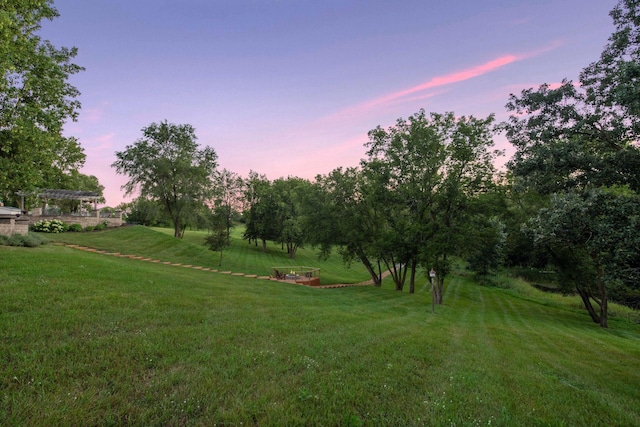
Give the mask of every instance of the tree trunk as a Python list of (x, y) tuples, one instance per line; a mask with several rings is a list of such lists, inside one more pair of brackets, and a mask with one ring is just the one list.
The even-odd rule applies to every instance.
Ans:
[(174, 220), (174, 237), (177, 238), (181, 239), (183, 236), (182, 231), (182, 227), (179, 220)]
[(227, 208), (226, 228), (227, 230), (227, 245), (231, 245), (230, 236), (230, 230), (232, 226), (231, 215), (231, 207), (228, 203)]
[(445, 276), (441, 275), (436, 277), (436, 302), (439, 306), (443, 304), (443, 295), (444, 281), (444, 277)]
[(403, 290), (406, 278), (406, 266), (400, 263), (396, 263), (393, 257), (392, 257), (389, 263), (386, 259), (382, 259), (391, 275), (395, 285), (395, 290), (401, 291)]
[[(601, 322), (600, 316), (598, 314), (595, 310), (591, 302), (589, 294), (587, 290), (580, 287), (581, 286), (576, 286), (576, 289), (582, 300), (584, 305), (592, 319), (594, 323), (600, 324)], [(606, 319), (605, 322), (606, 324)]]
[(265, 239), (262, 239), (262, 250), (265, 254), (267, 251), (267, 244)]
[(600, 299), (600, 323), (599, 321), (600, 326), (604, 328), (608, 328), (608, 301), (606, 289), (604, 281), (602, 278), (603, 273), (601, 269), (599, 272), (599, 276), (598, 283), (599, 281)]
[(381, 287), (381, 280), (382, 282), (381, 274), (377, 274), (371, 263), (367, 257), (363, 253), (359, 251), (355, 251), (359, 259), (365, 267), (369, 273), (372, 279), (373, 285), (377, 287)]
[(287, 244), (288, 248), (288, 251), (290, 259), (295, 259), (295, 258), (297, 251), (298, 245), (294, 243), (289, 243)]
[(410, 288), (409, 293), (415, 293), (415, 279), (416, 273), (417, 261), (413, 260), (411, 265), (410, 284)]

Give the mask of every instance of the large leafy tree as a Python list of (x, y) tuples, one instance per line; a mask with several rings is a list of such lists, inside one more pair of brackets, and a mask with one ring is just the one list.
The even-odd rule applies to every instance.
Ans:
[(246, 223), (244, 238), (255, 241), (262, 240), (263, 251), (266, 251), (266, 240), (280, 242), (283, 248), (285, 247), (290, 258), (294, 258), (298, 249), (308, 240), (307, 236), (310, 225), (309, 216), (310, 211), (305, 204), (310, 200), (310, 194), (312, 187), (308, 180), (296, 177), (280, 178), (271, 182), (267, 178), (252, 171), (246, 183), (245, 190), (245, 198), (247, 206), (244, 212)]
[(217, 164), (217, 155), (212, 147), (198, 148), (194, 127), (188, 124), (176, 125), (164, 121), (159, 123), (153, 123), (141, 130), (144, 136), (121, 152), (115, 152), (117, 159), (112, 165), (119, 174), (128, 175), (129, 180), (123, 187), (128, 195), (139, 189), (140, 196), (149, 198), (158, 202), (173, 223), (175, 238), (182, 238), (189, 220), (202, 210), (203, 206), (212, 196)]
[(322, 256), (327, 256), (335, 245), (345, 261), (349, 263), (355, 260), (360, 261), (370, 274), (374, 286), (381, 286), (382, 276), (381, 260), (376, 247), (384, 223), (377, 206), (369, 195), (372, 187), (367, 184), (366, 178), (360, 169), (351, 167), (346, 169), (338, 168), (324, 176), (318, 176), (313, 187), (315, 190), (306, 205), (312, 208), (309, 212), (309, 225), (307, 229), (311, 243), (320, 246)]
[(549, 207), (541, 209), (537, 216), (530, 221), (528, 225), (537, 244), (543, 245), (549, 250), (554, 264), (559, 267), (561, 282), (564, 289), (574, 288), (582, 300), (586, 309), (594, 321), (606, 328), (608, 323), (608, 295), (625, 289), (637, 282), (639, 278), (640, 249), (640, 197), (635, 193), (624, 188), (612, 188), (610, 189), (593, 189), (584, 193), (570, 192), (554, 194)]
[(226, 243), (230, 245), (231, 239), (231, 229), (233, 225), (233, 217), (241, 212), (242, 196), (242, 191), (244, 187), (244, 181), (237, 173), (224, 169), (216, 175), (215, 184), (215, 194), (213, 200), (213, 208), (214, 214), (212, 218), (212, 229), (219, 233), (220, 224), (224, 223), (226, 239)]
[(68, 119), (75, 120), (80, 106), (77, 89), (68, 82), (68, 78), (83, 69), (71, 61), (78, 51), (74, 48), (56, 48), (48, 41), (37, 36), (43, 20), (52, 20), (59, 15), (51, 0), (14, 0), (0, 2), (0, 198), (12, 200), (17, 190), (33, 190), (37, 188), (63, 187), (65, 177), (82, 166), (86, 156), (76, 139), (62, 136), (63, 125)]
[(443, 283), (449, 270), (450, 256), (459, 252), (465, 229), (464, 224), (468, 221), (467, 206), (471, 199), (484, 192), (491, 186), (495, 170), (492, 162), (500, 153), (493, 149), (493, 115), (481, 120), (473, 117), (455, 117), (453, 113), (427, 115), (423, 109), (407, 119), (399, 119), (394, 126), (385, 129), (378, 127), (369, 133), (368, 158), (362, 162), (363, 170), (373, 188), (369, 194), (385, 220), (385, 224), (377, 244), (379, 256), (391, 273), (398, 290), (402, 290), (408, 274), (410, 281), (410, 292), (414, 291), (417, 265), (436, 270), (437, 278), (435, 297), (438, 303), (442, 303)]
[(144, 225), (145, 226), (150, 226), (157, 225), (161, 217), (160, 207), (157, 202), (155, 202), (144, 197), (138, 197), (130, 202), (121, 204), (117, 207), (125, 212), (128, 223)]
[(252, 239), (257, 244), (258, 240), (261, 240), (263, 253), (267, 251), (267, 240), (275, 241), (279, 238), (281, 226), (279, 203), (272, 184), (265, 175), (261, 175), (254, 171), (250, 171), (248, 179), (245, 182), (245, 201), (246, 205), (243, 213), (246, 223), (245, 233), (243, 237), (251, 243)]
[(272, 187), (276, 198), (278, 202), (279, 238), (280, 242), (284, 245), (290, 258), (294, 259), (298, 249), (304, 245), (307, 240), (307, 232), (306, 199), (312, 185), (305, 179), (294, 177), (275, 179)]
[[(536, 90), (527, 88), (518, 96), (512, 95), (506, 108), (514, 113), (505, 127), (509, 139), (518, 149), (509, 165), (514, 174), (515, 185), (547, 195), (555, 194), (549, 207), (541, 211), (534, 221), (537, 236), (550, 236), (569, 226), (587, 231), (600, 230), (598, 245), (610, 251), (624, 251), (625, 244), (614, 231), (622, 224), (608, 219), (637, 210), (637, 204), (631, 203), (628, 193), (637, 194), (640, 190), (640, 149), (637, 141), (640, 134), (640, 111), (638, 97), (640, 92), (640, 4), (637, 0), (621, 0), (611, 13), (616, 28), (598, 60), (584, 68), (577, 84), (565, 79), (557, 88), (545, 83)], [(565, 249), (562, 253), (574, 247), (575, 263), (563, 262), (558, 250), (552, 251), (562, 277), (570, 278), (578, 262), (584, 271), (596, 271), (599, 285), (586, 291), (580, 282), (589, 283), (585, 278), (566, 280), (562, 284), (575, 286), (594, 322), (607, 327), (607, 300), (610, 293), (625, 278), (617, 276), (622, 270), (615, 268), (617, 262), (603, 261), (601, 253), (590, 249), (580, 233), (565, 232), (561, 243)], [(590, 207), (595, 203), (603, 203), (607, 211), (600, 214)], [(569, 213), (582, 212), (584, 224), (572, 220)], [(540, 238), (536, 240), (552, 250), (548, 239)], [(628, 268), (638, 269), (637, 258), (632, 263)], [(564, 216), (566, 223), (554, 221)], [(625, 192), (610, 190), (625, 187)], [(599, 305), (599, 311), (593, 308), (592, 303)]]

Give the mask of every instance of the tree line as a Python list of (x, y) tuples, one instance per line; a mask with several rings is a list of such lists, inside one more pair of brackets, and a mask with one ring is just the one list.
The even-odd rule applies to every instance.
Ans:
[[(387, 128), (377, 127), (369, 132), (365, 156), (356, 167), (340, 167), (313, 180), (291, 177), (270, 180), (253, 170), (246, 179), (219, 166), (214, 148), (198, 146), (194, 128), (187, 124), (153, 123), (143, 129), (141, 138), (116, 155), (115, 170), (129, 179), (123, 189), (129, 194), (140, 194), (128, 207), (129, 219), (140, 223), (168, 222), (179, 239), (188, 225), (210, 229), (209, 246), (220, 250), (229, 242), (231, 225), (244, 221), (246, 241), (264, 248), (274, 241), (293, 258), (300, 246), (314, 246), (322, 257), (335, 250), (348, 262), (362, 262), (378, 287), (383, 273), (389, 270), (396, 289), (414, 292), (417, 278), (426, 270), (436, 272), (435, 300), (442, 303), (445, 280), (455, 260), (463, 260), (477, 273), (486, 274), (500, 267), (554, 271), (561, 291), (578, 293), (593, 321), (607, 328), (609, 300), (636, 307), (640, 306), (640, 164), (640, 4), (634, 0), (620, 0), (610, 13), (615, 27), (599, 58), (582, 69), (578, 79), (526, 89), (508, 98), (509, 120), (497, 124), (493, 115), (482, 118), (421, 110)], [(0, 52), (0, 104), (0, 197), (10, 201), (16, 190), (49, 186), (69, 188), (85, 158), (76, 139), (62, 137), (62, 123), (77, 116), (79, 92), (66, 81), (70, 75), (83, 70), (71, 62), (76, 49), (58, 49), (36, 36), (40, 21), (58, 15), (50, 1), (14, 1), (2, 16)], [(494, 148), (493, 139), (501, 131), (517, 150), (504, 171), (495, 170), (496, 159), (502, 154)]]

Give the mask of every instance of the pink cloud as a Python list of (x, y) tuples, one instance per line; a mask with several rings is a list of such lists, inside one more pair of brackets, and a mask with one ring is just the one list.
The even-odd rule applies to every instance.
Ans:
[(496, 70), (526, 57), (528, 55), (505, 55), (482, 64), (459, 71), (444, 75), (435, 77), (421, 84), (405, 89), (382, 96), (378, 98), (347, 109), (336, 114), (336, 116), (354, 115), (358, 115), (370, 110), (401, 102), (405, 102), (413, 99), (434, 96), (433, 94), (416, 95), (417, 93), (436, 88), (471, 79)]
[(419, 85), (393, 93), (384, 96), (369, 102), (361, 105), (360, 108), (367, 109), (375, 107), (379, 105), (388, 103), (415, 93), (430, 89), (463, 81), (488, 73), (523, 58), (515, 55), (507, 55), (468, 69), (442, 76), (435, 77), (428, 81)]
[(518, 61), (539, 55), (563, 45), (563, 41), (559, 40), (534, 51), (527, 52), (520, 54), (512, 54), (504, 55), (481, 64), (440, 76), (434, 77), (427, 81), (418, 85), (391, 93), (349, 108), (343, 110), (333, 115), (330, 119), (342, 118), (346, 116), (350, 117), (393, 104), (411, 101), (416, 99), (432, 97), (438, 94), (434, 93), (420, 94), (421, 92), (469, 80), (492, 72)]

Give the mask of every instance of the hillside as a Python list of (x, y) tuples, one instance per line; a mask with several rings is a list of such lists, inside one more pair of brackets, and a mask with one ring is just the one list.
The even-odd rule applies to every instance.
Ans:
[[(561, 303), (531, 294), (481, 286), (460, 275), (447, 282), (444, 305), (431, 314), (428, 288), (421, 285), (415, 295), (371, 287), (316, 289), (83, 252), (56, 244), (33, 249), (0, 247), (0, 331), (3, 347), (0, 362), (0, 425), (352, 425), (640, 425), (640, 327), (616, 316), (607, 331), (591, 323), (575, 303)], [(147, 248), (165, 255), (191, 257), (191, 242), (182, 242), (173, 250), (161, 234), (125, 227), (117, 238), (133, 249)], [(107, 244), (108, 234), (91, 233), (95, 248)]]
[(260, 246), (250, 245), (241, 238), (243, 229), (239, 227), (233, 230), (231, 246), (223, 251), (221, 263), (219, 252), (211, 252), (204, 244), (207, 233), (203, 231), (186, 231), (184, 239), (174, 239), (172, 230), (168, 229), (131, 226), (90, 233), (77, 233), (45, 234), (47, 238), (55, 242), (74, 243), (112, 252), (138, 255), (166, 261), (178, 262), (256, 275), (269, 275), (273, 266), (309, 266), (321, 269), (321, 280), (323, 284), (356, 283), (371, 279), (362, 265), (355, 263), (350, 266), (345, 266), (340, 256), (335, 253), (326, 260), (319, 259), (317, 250), (311, 247), (299, 249), (295, 259), (290, 259), (279, 244), (269, 243), (267, 253), (263, 253)]

